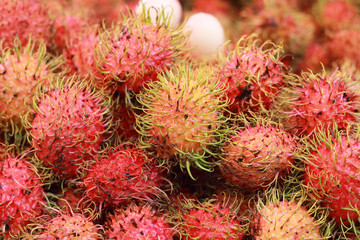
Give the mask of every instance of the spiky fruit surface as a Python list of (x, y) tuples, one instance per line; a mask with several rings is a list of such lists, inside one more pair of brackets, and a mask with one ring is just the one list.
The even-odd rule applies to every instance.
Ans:
[(107, 206), (114, 206), (135, 199), (148, 199), (155, 198), (157, 195), (161, 195), (160, 187), (164, 186), (165, 180), (162, 174), (164, 169), (156, 165), (155, 159), (150, 157), (141, 149), (132, 144), (128, 143), (129, 144), (122, 144), (105, 152), (88, 171), (88, 173), (80, 184), (86, 188), (85, 196), (91, 199)]
[(287, 239), (291, 240), (304, 239), (323, 239), (322, 234), (321, 236), (319, 223), (309, 214), (309, 210), (294, 200), (291, 201), (283, 200), (282, 201), (270, 202), (260, 207), (254, 217), (251, 228), (255, 239)]
[(66, 67), (70, 74), (68, 75), (77, 74), (83, 77), (92, 76), (97, 74), (96, 63), (95, 59), (96, 51), (95, 49), (97, 44), (99, 43), (99, 37), (97, 33), (97, 26), (95, 25), (90, 27), (83, 28), (81, 32), (73, 35), (68, 41), (68, 43), (64, 53), (66, 60)]
[(284, 118), (284, 126), (292, 132), (298, 135), (312, 135), (318, 126), (322, 125), (326, 128), (330, 126), (335, 122), (340, 129), (345, 129), (349, 123), (358, 120), (359, 97), (360, 96), (355, 83), (351, 82), (351, 78), (345, 74), (335, 70), (329, 77), (324, 69), (323, 73), (314, 74), (311, 72), (303, 72), (301, 76), (296, 76), (291, 80), (293, 85), (284, 91), (284, 98), (281, 98), (280, 103), (281, 110)]
[(360, 29), (345, 29), (339, 31), (335, 33), (330, 36), (329, 47), (330, 56), (334, 61), (340, 65), (344, 63), (349, 60), (355, 64), (359, 69), (360, 65), (360, 57), (358, 53), (358, 44), (360, 41)]
[(225, 128), (226, 120), (221, 112), (228, 103), (218, 99), (223, 90), (216, 81), (212, 81), (210, 77), (211, 73), (205, 68), (194, 69), (189, 66), (180, 66), (172, 71), (168, 71), (158, 77), (158, 81), (151, 82), (137, 97), (138, 101), (142, 106), (144, 113), (137, 117), (137, 126), (141, 136), (141, 140), (145, 146), (150, 147), (156, 152), (157, 156), (161, 157), (168, 161), (173, 161), (189, 171), (190, 166), (196, 166), (201, 169), (208, 170), (212, 170), (212, 163), (206, 160), (209, 155), (214, 154), (212, 148), (219, 146), (222, 142), (227, 129)]
[(316, 13), (315, 12), (315, 16), (319, 16), (319, 21), (320, 25), (326, 29), (330, 30), (335, 31), (348, 28), (356, 22), (360, 20), (357, 14), (357, 10), (355, 5), (349, 1), (345, 0), (333, 0), (331, 1), (317, 1), (323, 6), (319, 6), (320, 10), (320, 14)]
[(254, 190), (266, 187), (276, 181), (281, 180), (281, 177), (285, 177), (291, 169), (291, 165), (294, 161), (294, 152), (297, 145), (293, 137), (279, 126), (274, 124), (260, 123), (253, 126), (248, 125), (246, 128), (238, 129), (235, 134), (231, 136), (223, 150), (223, 158), (220, 167), (222, 175), (230, 184), (235, 185), (239, 188), (244, 188), (250, 190)]
[(303, 159), (307, 165), (304, 177), (304, 183), (312, 192), (312, 196), (316, 199), (321, 200), (322, 205), (330, 209), (329, 216), (335, 219), (338, 224), (343, 223), (347, 225), (352, 221), (357, 222), (360, 216), (359, 210), (360, 208), (360, 187), (359, 166), (360, 162), (358, 155), (360, 148), (359, 138), (351, 133), (341, 133), (335, 129), (334, 131), (320, 132), (316, 135), (315, 141), (311, 142), (308, 146)]
[(135, 128), (136, 118), (136, 106), (132, 104), (128, 104), (125, 96), (120, 95), (120, 96), (115, 97), (114, 111), (113, 112), (114, 117), (114, 121), (117, 121), (116, 128), (117, 126), (116, 132), (121, 139), (129, 140), (130, 139), (137, 139), (139, 135)]
[(57, 199), (56, 203), (59, 208), (60, 209), (64, 212), (76, 212), (80, 210), (83, 210), (81, 205), (83, 198), (83, 190), (72, 186), (73, 187), (68, 187), (63, 189), (58, 193), (57, 194)]
[(173, 64), (175, 59), (181, 52), (182, 42), (186, 39), (184, 34), (182, 34), (180, 29), (169, 30), (165, 23), (156, 25), (146, 22), (142, 16), (136, 17), (130, 15), (129, 19), (125, 20), (120, 24), (115, 25), (109, 30), (104, 30), (96, 47), (96, 60), (99, 73), (96, 77), (99, 85), (104, 85), (109, 87), (113, 87), (121, 92), (126, 92), (126, 90), (131, 90), (138, 93), (141, 90), (143, 85), (151, 81), (155, 81), (159, 72), (170, 68)]
[(12, 157), (6, 154), (0, 156), (0, 223), (1, 227), (0, 236), (5, 237), (5, 239), (13, 239), (9, 236), (14, 236), (21, 233), (28, 223), (40, 215), (45, 205), (45, 197), (40, 177), (37, 173), (35, 167), (30, 164), (26, 158), (18, 157)]
[(137, 205), (133, 203), (125, 209), (117, 209), (113, 215), (110, 215), (109, 224), (109, 229), (107, 233), (109, 239), (125, 240), (126, 239), (153, 240), (162, 240), (173, 239), (174, 234), (174, 230), (170, 226), (168, 222), (166, 214), (164, 213), (153, 210), (150, 205)]
[(322, 67), (325, 66), (325, 67), (329, 65), (330, 61), (329, 52), (328, 47), (326, 43), (313, 42), (309, 44), (308, 44), (305, 50), (302, 58), (300, 62), (298, 67), (300, 71), (311, 71), (316, 73), (322, 71)]
[(49, 61), (50, 56), (46, 52), (46, 47), (44, 43), (39, 44), (38, 49), (34, 51), (35, 44), (36, 42), (29, 41), (25, 47), (21, 47), (18, 39), (15, 40), (14, 48), (10, 48), (2, 49), (0, 60), (0, 113), (5, 120), (11, 120), (16, 124), (20, 125), (22, 117), (31, 109), (32, 99), (38, 88), (48, 89), (54, 75), (53, 70), (56, 66)]
[(16, 36), (19, 38), (22, 46), (25, 46), (30, 38), (35, 39), (42, 39), (48, 44), (51, 36), (51, 24), (52, 22), (48, 12), (48, 7), (43, 1), (39, 0), (10, 0), (8, 1), (3, 1), (0, 7), (0, 37), (3, 41), (3, 47), (9, 47), (13, 46), (14, 40)]
[(84, 215), (80, 213), (63, 213), (59, 212), (58, 216), (46, 220), (42, 225), (37, 226), (36, 230), (40, 230), (41, 232), (34, 235), (34, 239), (45, 240), (67, 239), (70, 240), (95, 240), (102, 239), (100, 232), (99, 234), (100, 227), (96, 225)]
[(266, 5), (257, 12), (248, 11), (246, 8), (241, 14), (243, 17), (241, 25), (244, 33), (248, 34), (253, 33), (259, 34), (260, 38), (264, 40), (270, 39), (273, 42), (277, 44), (283, 43), (285, 51), (297, 55), (302, 54), (306, 46), (313, 40), (316, 28), (313, 17), (310, 15), (298, 10), (291, 8), (287, 5), (276, 3), (271, 3)]
[(86, 29), (87, 23), (85, 20), (80, 17), (71, 15), (67, 15), (65, 16), (61, 16), (56, 19), (53, 26), (54, 30), (54, 35), (53, 39), (56, 46), (62, 50), (66, 49), (68, 45), (74, 38), (74, 36), (78, 35)]
[(226, 239), (230, 240), (237, 239), (242, 239), (244, 235), (244, 230), (241, 225), (240, 220), (231, 209), (218, 202), (208, 201), (202, 202), (202, 203), (184, 199), (182, 203), (186, 205), (186, 210), (182, 213), (182, 221), (179, 226), (181, 235), (184, 239), (202, 239), (206, 240), (221, 239)]
[(277, 96), (280, 92), (285, 83), (284, 75), (287, 71), (284, 64), (281, 61), (282, 48), (270, 42), (261, 43), (260, 39), (253, 35), (242, 37), (237, 43), (235, 50), (225, 59), (224, 59), (216, 73), (216, 77), (220, 78), (220, 83), (226, 86), (227, 89), (224, 94), (230, 99), (230, 111), (237, 112), (252, 110), (257, 111), (261, 109), (269, 109)]
[(108, 113), (111, 103), (110, 98), (100, 91), (94, 90), (90, 84), (83, 80), (75, 77), (67, 78), (57, 79), (57, 83), (52, 90), (45, 94), (39, 94), (38, 98), (35, 102), (35, 107), (28, 120), (27, 127), (37, 158), (43, 162), (44, 166), (51, 169), (60, 176), (66, 178), (72, 178), (76, 176), (79, 166), (86, 160), (90, 159), (98, 150), (104, 139), (110, 123)]

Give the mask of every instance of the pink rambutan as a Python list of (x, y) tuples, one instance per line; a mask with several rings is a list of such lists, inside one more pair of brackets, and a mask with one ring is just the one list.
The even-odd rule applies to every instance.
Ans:
[(29, 136), (37, 158), (42, 162), (44, 166), (51, 169), (59, 176), (66, 178), (71, 178), (75, 177), (81, 164), (86, 160), (90, 159), (99, 149), (101, 145), (106, 138), (109, 131), (110, 123), (110, 115), (111, 99), (104, 92), (96, 90), (87, 80), (82, 80), (76, 77), (68, 78), (63, 77), (56, 79), (56, 83), (51, 90), (46, 93), (42, 93), (38, 94), (34, 101), (34, 109), (27, 118), (26, 125)]
[(0, 38), (3, 42), (3, 47), (12, 47), (16, 37), (18, 37), (22, 46), (25, 46), (30, 39), (43, 39), (46, 44), (49, 44), (51, 35), (52, 20), (51, 19), (48, 12), (48, 6), (41, 0), (9, 0), (7, 1), (2, 1), (0, 7)]
[(294, 138), (279, 125), (269, 119), (263, 118), (257, 118), (250, 120), (245, 120), (245, 116), (243, 120), (239, 125), (244, 127), (238, 127), (233, 134), (229, 136), (227, 143), (223, 149), (222, 160), (220, 166), (221, 172), (223, 176), (231, 185), (253, 191), (254, 190), (267, 187), (277, 181), (279, 181), (288, 174), (294, 161), (294, 152), (296, 151), (297, 145)]
[(327, 44), (327, 42), (323, 43), (322, 43), (314, 41), (310, 43), (309, 44), (304, 51), (304, 53), (297, 67), (299, 71), (311, 71), (317, 73), (317, 72), (321, 72), (323, 68), (329, 66), (331, 60), (330, 59), (329, 52)]
[(103, 238), (99, 231), (103, 228), (99, 225), (95, 225), (90, 218), (86, 217), (84, 214), (80, 213), (67, 212), (57, 211), (57, 216), (41, 216), (40, 220), (37, 223), (33, 224), (33, 228), (31, 232), (25, 239), (53, 240), (59, 239), (78, 240), (97, 240)]
[(264, 109), (269, 109), (286, 82), (284, 76), (287, 71), (285, 66), (281, 61), (282, 48), (268, 41), (261, 44), (261, 42), (255, 35), (242, 37), (238, 42), (234, 51), (225, 59), (220, 63), (220, 67), (216, 72), (215, 77), (220, 79), (220, 85), (227, 87), (224, 93), (230, 102), (230, 110), (234, 112), (238, 112), (250, 110), (257, 111)]
[(86, 20), (80, 17), (71, 15), (66, 15), (64, 16), (60, 16), (55, 20), (53, 28), (54, 30), (54, 34), (53, 39), (56, 46), (57, 47), (62, 51), (64, 51), (68, 46), (72, 39), (76, 38), (76, 36), (80, 35), (84, 30), (88, 24)]
[(291, 85), (284, 90), (279, 102), (280, 109), (279, 110), (282, 116), (285, 129), (290, 131), (297, 135), (312, 135), (319, 125), (326, 128), (330, 126), (335, 122), (340, 129), (346, 129), (349, 123), (358, 121), (359, 117), (358, 112), (360, 96), (355, 82), (353, 82), (349, 76), (339, 71), (334, 71), (329, 77), (324, 69), (322, 73), (314, 74), (311, 72), (303, 72), (301, 76), (295, 75), (290, 79)]
[(359, 43), (360, 41), (360, 29), (343, 29), (345, 30), (340, 30), (330, 35), (330, 39), (328, 45), (329, 52), (331, 60), (339, 65), (343, 64), (347, 61), (352, 61), (359, 69), (360, 65)]
[(175, 212), (180, 221), (178, 226), (181, 239), (201, 239), (205, 240), (216, 239), (242, 239), (245, 233), (245, 229), (241, 220), (236, 214), (236, 212), (231, 205), (227, 206), (226, 204), (215, 199), (207, 199), (202, 202), (191, 199), (184, 198), (182, 201), (182, 207)]
[(275, 43), (283, 45), (285, 52), (296, 55), (302, 55), (305, 48), (314, 38), (316, 29), (315, 21), (311, 15), (283, 4), (284, 0), (267, 4), (262, 8), (255, 12), (247, 9), (241, 12), (241, 17), (242, 17), (240, 26), (243, 34), (257, 33), (262, 40), (270, 40)]
[[(31, 111), (32, 98), (40, 88), (45, 91), (49, 88), (55, 76), (54, 71), (61, 62), (56, 58), (50, 60), (51, 56), (46, 53), (46, 47), (44, 42), (34, 41), (29, 40), (25, 47), (21, 47), (19, 39), (15, 39), (13, 48), (7, 48), (1, 49), (0, 64), (0, 113), (5, 121), (11, 121), (18, 125), (21, 125), (21, 120), (30, 109)], [(36, 44), (38, 46), (36, 50), (34, 50)]]
[(5, 236), (5, 239), (14, 239), (11, 237), (19, 236), (29, 223), (41, 214), (46, 204), (44, 191), (43, 191), (41, 178), (36, 169), (28, 160), (29, 160), (25, 153), (17, 157), (13, 157), (6, 149), (10, 149), (5, 147), (0, 155), (0, 224), (1, 228), (0, 233), (0, 238)]
[(359, 132), (359, 125), (350, 126), (344, 131), (339, 131), (336, 125), (332, 128), (326, 128), (316, 133), (312, 141), (307, 141), (303, 153), (299, 156), (306, 164), (303, 185), (310, 191), (309, 196), (314, 199), (320, 201), (321, 205), (329, 210), (329, 216), (333, 218), (338, 224), (344, 224), (353, 227), (353, 223), (358, 221), (360, 217), (360, 184), (359, 169), (360, 161), (358, 155), (360, 151)]
[(91, 165), (87, 171), (87, 173), (79, 183), (79, 185), (85, 188), (85, 196), (91, 200), (98, 202), (101, 206), (103, 205), (112, 207), (134, 199), (141, 200), (151, 199), (162, 195), (162, 188), (166, 182), (163, 174), (164, 168), (157, 166), (156, 160), (152, 158), (143, 150), (130, 143), (122, 143), (116, 147), (111, 148), (98, 157), (95, 164)]
[(69, 75), (76, 74), (83, 77), (91, 77), (97, 74), (95, 55), (96, 55), (96, 45), (98, 44), (99, 38), (97, 31), (98, 30), (96, 25), (91, 27), (87, 27), (83, 28), (81, 32), (73, 35), (68, 41), (66, 48), (64, 49), (64, 53), (66, 61), (65, 67)]
[(336, 31), (349, 28), (354, 25), (355, 22), (359, 23), (360, 17), (359, 19), (357, 8), (354, 4), (347, 0), (331, 0), (329, 1), (318, 1), (318, 5), (315, 5), (315, 11), (314, 16), (316, 16), (320, 26), (327, 30)]
[(111, 27), (108, 31), (106, 28), (100, 36), (96, 48), (96, 55), (95, 57), (98, 70), (96, 77), (99, 86), (107, 86), (118, 90), (123, 93), (128, 90), (139, 92), (146, 83), (157, 80), (158, 73), (173, 66), (175, 60), (183, 51), (181, 49), (186, 39), (185, 34), (182, 33), (180, 28), (170, 29), (164, 21), (164, 23), (152, 24), (141, 16), (130, 16), (130, 17)]
[(114, 214), (110, 215), (108, 224), (109, 226), (107, 233), (109, 239), (125, 240), (126, 239), (153, 240), (164, 240), (173, 239), (174, 233), (175, 231), (170, 226), (167, 214), (162, 211), (155, 210), (149, 205), (137, 205), (133, 203), (128, 205), (126, 209), (116, 209)]

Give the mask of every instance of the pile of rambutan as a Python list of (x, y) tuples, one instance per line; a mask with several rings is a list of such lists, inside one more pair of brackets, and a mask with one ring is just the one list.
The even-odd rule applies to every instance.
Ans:
[(355, 0), (207, 0), (5, 0), (0, 3), (0, 240), (15, 239), (79, 239), (200, 240), (244, 239), (360, 239), (360, 3)]

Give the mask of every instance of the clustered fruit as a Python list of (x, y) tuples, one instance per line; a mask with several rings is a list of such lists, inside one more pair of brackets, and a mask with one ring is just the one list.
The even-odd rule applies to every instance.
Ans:
[(0, 4), (0, 239), (84, 239), (145, 239), (149, 240), (214, 239), (360, 239), (360, 4), (355, 0), (255, 0), (249, 1), (205, 0), (7, 0)]

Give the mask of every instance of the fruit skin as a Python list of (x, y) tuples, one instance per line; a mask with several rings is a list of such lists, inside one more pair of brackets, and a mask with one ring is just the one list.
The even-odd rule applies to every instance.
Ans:
[(79, 186), (85, 187), (85, 196), (93, 201), (98, 202), (101, 206), (114, 207), (120, 204), (124, 204), (132, 200), (150, 200), (161, 196), (163, 192), (159, 189), (167, 182), (163, 174), (165, 169), (156, 165), (156, 161), (152, 158), (142, 149), (131, 143), (122, 143), (116, 147), (109, 149), (96, 159), (96, 163), (87, 170), (87, 175), (79, 182)]
[(158, 81), (151, 82), (144, 90), (137, 95), (137, 100), (142, 106), (143, 114), (137, 115), (136, 124), (142, 145), (154, 151), (157, 157), (161, 158), (171, 165), (179, 164), (182, 169), (186, 168), (191, 177), (190, 167), (192, 166), (207, 171), (212, 171), (214, 166), (213, 162), (206, 160), (216, 155), (216, 148), (220, 146), (228, 130), (227, 125), (227, 118), (223, 116), (223, 111), (227, 105), (226, 101), (221, 100), (219, 96), (224, 90), (217, 82), (211, 79), (211, 73), (208, 68), (202, 67), (194, 70), (191, 66), (181, 65), (171, 71), (167, 71), (163, 74), (158, 76)]
[(262, 203), (258, 204), (258, 208), (250, 227), (253, 235), (254, 239), (287, 239), (291, 240), (300, 239), (327, 239), (321, 235), (320, 227), (323, 220), (316, 220), (311, 214), (312, 211), (301, 205), (303, 203), (298, 202), (293, 199), (289, 201), (287, 200), (281, 200), (277, 199), (276, 201), (268, 201), (266, 204)]
[(254, 116), (254, 119), (244, 117), (235, 125), (242, 126), (236, 128), (228, 138), (222, 152), (222, 159), (219, 167), (224, 178), (232, 185), (249, 191), (253, 191), (261, 188), (265, 188), (272, 184), (279, 181), (289, 173), (294, 162), (295, 152), (297, 148), (296, 138), (284, 130), (281, 125), (276, 123), (269, 118)]
[(256, 111), (263, 109), (269, 109), (280, 92), (282, 87), (286, 86), (286, 79), (284, 76), (287, 71), (286, 67), (281, 61), (283, 50), (280, 46), (276, 45), (269, 41), (263, 42), (255, 35), (241, 37), (237, 43), (235, 48), (227, 57), (222, 59), (219, 68), (216, 72), (215, 78), (220, 78), (220, 83), (225, 85), (227, 89), (224, 93), (230, 100), (229, 110), (236, 113), (249, 110)]
[(355, 25), (359, 23), (359, 18), (355, 4), (354, 4), (347, 0), (333, 0), (331, 1), (318, 1), (314, 8), (313, 12), (318, 21), (320, 26), (326, 30), (334, 31), (338, 31), (342, 29), (348, 29)]
[(11, 0), (7, 1), (2, 1), (0, 8), (0, 38), (3, 42), (3, 47), (12, 47), (14, 42), (15, 36), (19, 38), (21, 45), (25, 46), (28, 42), (30, 38), (35, 39), (43, 39), (46, 44), (50, 43), (52, 22), (48, 12), (48, 6), (42, 0)]
[(239, 28), (240, 28), (242, 34), (250, 34), (255, 33), (259, 35), (260, 39), (264, 40), (270, 40), (276, 44), (282, 44), (285, 52), (292, 54), (295, 56), (301, 56), (304, 50), (309, 43), (312, 42), (315, 36), (316, 26), (312, 15), (306, 13), (295, 8), (290, 7), (289, 4), (284, 4), (285, 1), (278, 1), (276, 2), (272, 1), (255, 11), (250, 8), (246, 8), (240, 12), (241, 19)]
[[(53, 78), (55, 77), (54, 71), (61, 63), (60, 58), (54, 58), (50, 60), (51, 56), (46, 51), (46, 47), (44, 41), (35, 41), (29, 40), (26, 46), (22, 47), (19, 39), (15, 38), (13, 45), (13, 48), (5, 48), (1, 49), (0, 64), (0, 113), (5, 121), (11, 121), (20, 127), (21, 123), (21, 120), (31, 108), (32, 102), (32, 97), (35, 95), (39, 88), (41, 88), (45, 91), (49, 88)], [(36, 45), (38, 49), (34, 49)]]
[(33, 232), (38, 232), (34, 234), (29, 234), (28, 239), (51, 240), (61, 239), (78, 240), (94, 240), (103, 239), (100, 233), (101, 226), (94, 224), (91, 220), (81, 213), (65, 212), (58, 211), (57, 216), (52, 217), (48, 217), (44, 216), (40, 223), (35, 224)]
[(314, 134), (318, 126), (331, 127), (335, 121), (340, 129), (345, 129), (352, 122), (358, 121), (359, 117), (358, 111), (360, 96), (356, 83), (351, 80), (351, 77), (337, 70), (329, 74), (324, 69), (322, 73), (315, 74), (311, 72), (303, 72), (300, 76), (296, 75), (292, 75), (290, 81), (291, 85), (284, 90), (277, 104), (279, 112), (285, 128), (296, 135), (301, 136), (310, 136)]
[(16, 157), (12, 156), (7, 149), (11, 149), (6, 147), (1, 150), (0, 159), (0, 180), (1, 184), (0, 193), (0, 224), (1, 222), (0, 238), (11, 239), (15, 236), (19, 236), (24, 232), (22, 232), (30, 222), (40, 215), (41, 215), (45, 205), (45, 195), (42, 186), (41, 178), (36, 169), (29, 161), (29, 156), (27, 151)]
[(245, 231), (239, 217), (236, 216), (236, 212), (232, 208), (232, 206), (228, 206), (216, 199), (208, 199), (202, 202), (196, 201), (193, 199), (186, 199), (185, 196), (182, 200), (182, 207), (177, 213), (180, 220), (179, 229), (182, 239), (202, 239), (206, 240), (217, 239), (242, 239)]
[[(84, 27), (80, 33), (75, 34), (68, 40), (68, 44), (64, 50), (64, 53), (66, 61), (65, 67), (68, 72), (69, 76), (76, 74), (82, 77), (92, 77), (97, 74), (97, 69), (95, 57), (96, 53), (96, 46), (99, 41), (99, 37), (97, 33), (99, 27), (95, 25), (90, 27)], [(99, 86), (100, 89), (103, 86)]]
[(322, 72), (323, 68), (329, 66), (330, 62), (329, 50), (328, 49), (327, 42), (322, 42), (312, 41), (314, 42), (309, 43), (306, 48), (304, 52), (303, 56), (298, 64), (298, 67), (299, 71), (311, 71), (315, 73)]
[(34, 110), (30, 113), (26, 119), (25, 125), (30, 137), (30, 140), (35, 152), (36, 157), (43, 163), (44, 167), (49, 168), (58, 176), (67, 179), (76, 177), (80, 166), (85, 160), (91, 159), (94, 154), (100, 150), (100, 146), (110, 133), (111, 121), (110, 109), (111, 103), (111, 98), (104, 92), (96, 90), (86, 79), (82, 79), (78, 77), (63, 77), (56, 79), (56, 83), (49, 92), (38, 94), (34, 101)]
[(147, 204), (139, 205), (132, 203), (125, 209), (116, 209), (114, 214), (110, 215), (108, 222), (109, 228), (107, 234), (109, 239), (115, 239), (120, 240), (125, 239), (154, 240), (162, 240), (173, 239), (174, 233), (175, 231), (171, 227), (168, 221), (166, 213), (159, 211), (155, 211), (151, 206)]
[(151, 24), (150, 19), (145, 19), (141, 16), (131, 16), (117, 24), (103, 31), (100, 35), (98, 44), (96, 46), (95, 60), (97, 65), (98, 73), (95, 77), (99, 86), (106, 86), (124, 93), (129, 90), (137, 93), (142, 89), (143, 85), (155, 80), (156, 82), (158, 73), (173, 66), (175, 60), (179, 58), (178, 56), (183, 53), (182, 47), (186, 41), (186, 35), (182, 33), (181, 27), (172, 30), (167, 27), (166, 23)]
[(346, 63), (346, 61), (350, 61), (355, 64), (357, 68), (360, 68), (360, 57), (358, 53), (358, 44), (360, 40), (360, 28), (354, 29), (346, 29), (340, 30), (334, 33), (329, 36), (330, 39), (328, 44), (329, 54), (331, 60), (339, 65)]
[(329, 216), (333, 218), (338, 225), (345, 224), (343, 225), (352, 226), (351, 222), (357, 222), (360, 215), (359, 211), (360, 207), (360, 180), (358, 167), (360, 163), (358, 156), (360, 150), (359, 133), (359, 127), (357, 124), (348, 127), (345, 131), (339, 131), (336, 127), (330, 128), (324, 128), (316, 134), (313, 140), (308, 142), (300, 158), (306, 164), (303, 185), (310, 190), (310, 197), (320, 200), (321, 204), (325, 207), (329, 209)]

